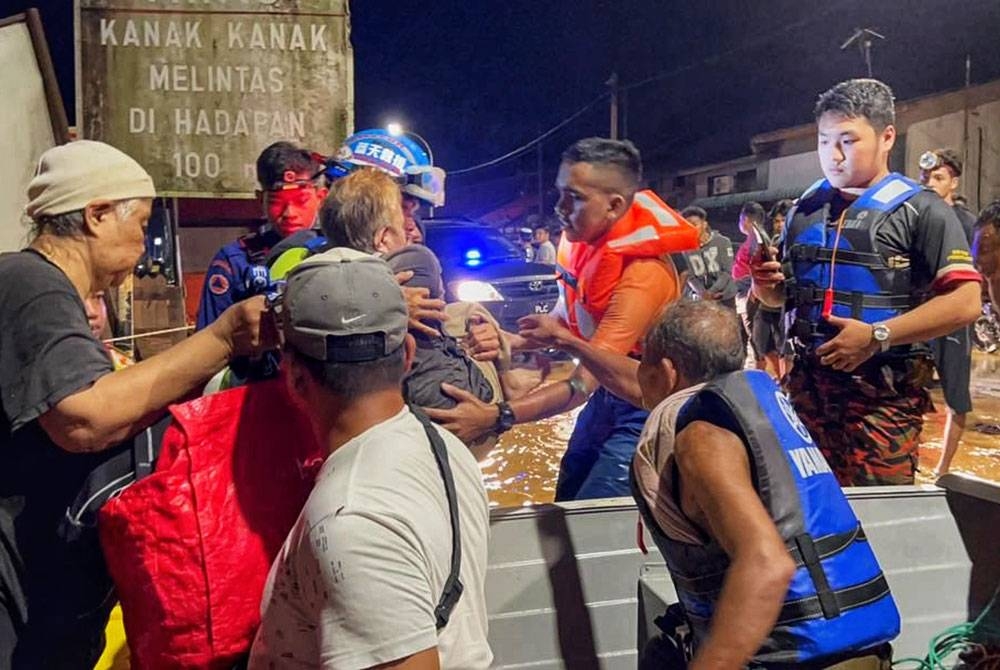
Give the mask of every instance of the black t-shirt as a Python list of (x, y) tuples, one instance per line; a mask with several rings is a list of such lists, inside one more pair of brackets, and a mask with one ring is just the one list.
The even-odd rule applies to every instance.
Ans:
[(102, 344), (91, 335), (82, 300), (65, 274), (38, 254), (28, 251), (0, 255), (0, 401), (4, 410), (0, 416), (0, 595), (14, 600), (18, 609), (28, 608), (37, 620), (84, 613), (100, 605), (110, 587), (94, 531), (70, 539), (59, 529), (90, 471), (129, 446), (89, 454), (73, 454), (60, 449), (40, 426), (38, 418), (67, 397), (85, 389), (114, 368)]
[(968, 243), (971, 246), (973, 240), (976, 217), (970, 210), (961, 205), (954, 205), (953, 208), (966, 236)]
[[(933, 283), (953, 271), (974, 272), (968, 241), (954, 209), (932, 191), (926, 188), (897, 208), (880, 223), (875, 235), (876, 250), (887, 260), (896, 259), (910, 264), (913, 287), (918, 294), (928, 291)], [(838, 194), (832, 199), (828, 225), (835, 227), (841, 212), (853, 202), (843, 198)]]

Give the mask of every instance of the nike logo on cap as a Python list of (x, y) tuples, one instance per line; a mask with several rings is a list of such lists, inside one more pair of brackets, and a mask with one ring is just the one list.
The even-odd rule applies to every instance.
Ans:
[(365, 317), (367, 315), (364, 314), (350, 318), (341, 317), (341, 322), (345, 325), (350, 324), (359, 320)]

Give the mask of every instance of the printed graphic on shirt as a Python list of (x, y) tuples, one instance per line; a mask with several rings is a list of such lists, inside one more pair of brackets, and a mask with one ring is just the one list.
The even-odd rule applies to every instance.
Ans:
[(229, 281), (223, 274), (213, 274), (209, 280), (209, 290), (216, 295), (225, 295), (229, 289)]

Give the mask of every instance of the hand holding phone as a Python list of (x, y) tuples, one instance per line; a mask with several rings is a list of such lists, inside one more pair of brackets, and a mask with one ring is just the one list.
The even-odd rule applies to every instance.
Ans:
[(771, 251), (773, 241), (770, 237), (761, 227), (758, 223), (751, 221), (752, 230), (756, 244), (754, 246), (760, 250), (762, 260), (766, 262), (774, 261), (775, 257)]

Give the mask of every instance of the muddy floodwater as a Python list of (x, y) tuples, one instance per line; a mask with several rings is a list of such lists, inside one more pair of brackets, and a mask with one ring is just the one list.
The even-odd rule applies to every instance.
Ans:
[[(578, 410), (530, 425), (518, 426), (505, 434), (482, 467), (492, 507), (506, 507), (553, 501), (559, 463), (573, 428)], [(952, 472), (963, 472), (1000, 482), (1000, 354), (983, 354), (977, 351), (973, 356), (972, 385), (973, 411), (967, 419), (967, 428), (951, 468)], [(921, 442), (919, 483), (933, 483), (932, 473), (939, 459), (946, 409), (940, 390), (936, 387), (932, 392), (936, 412), (927, 415)], [(565, 377), (567, 370), (562, 366), (553, 373), (553, 378)]]

